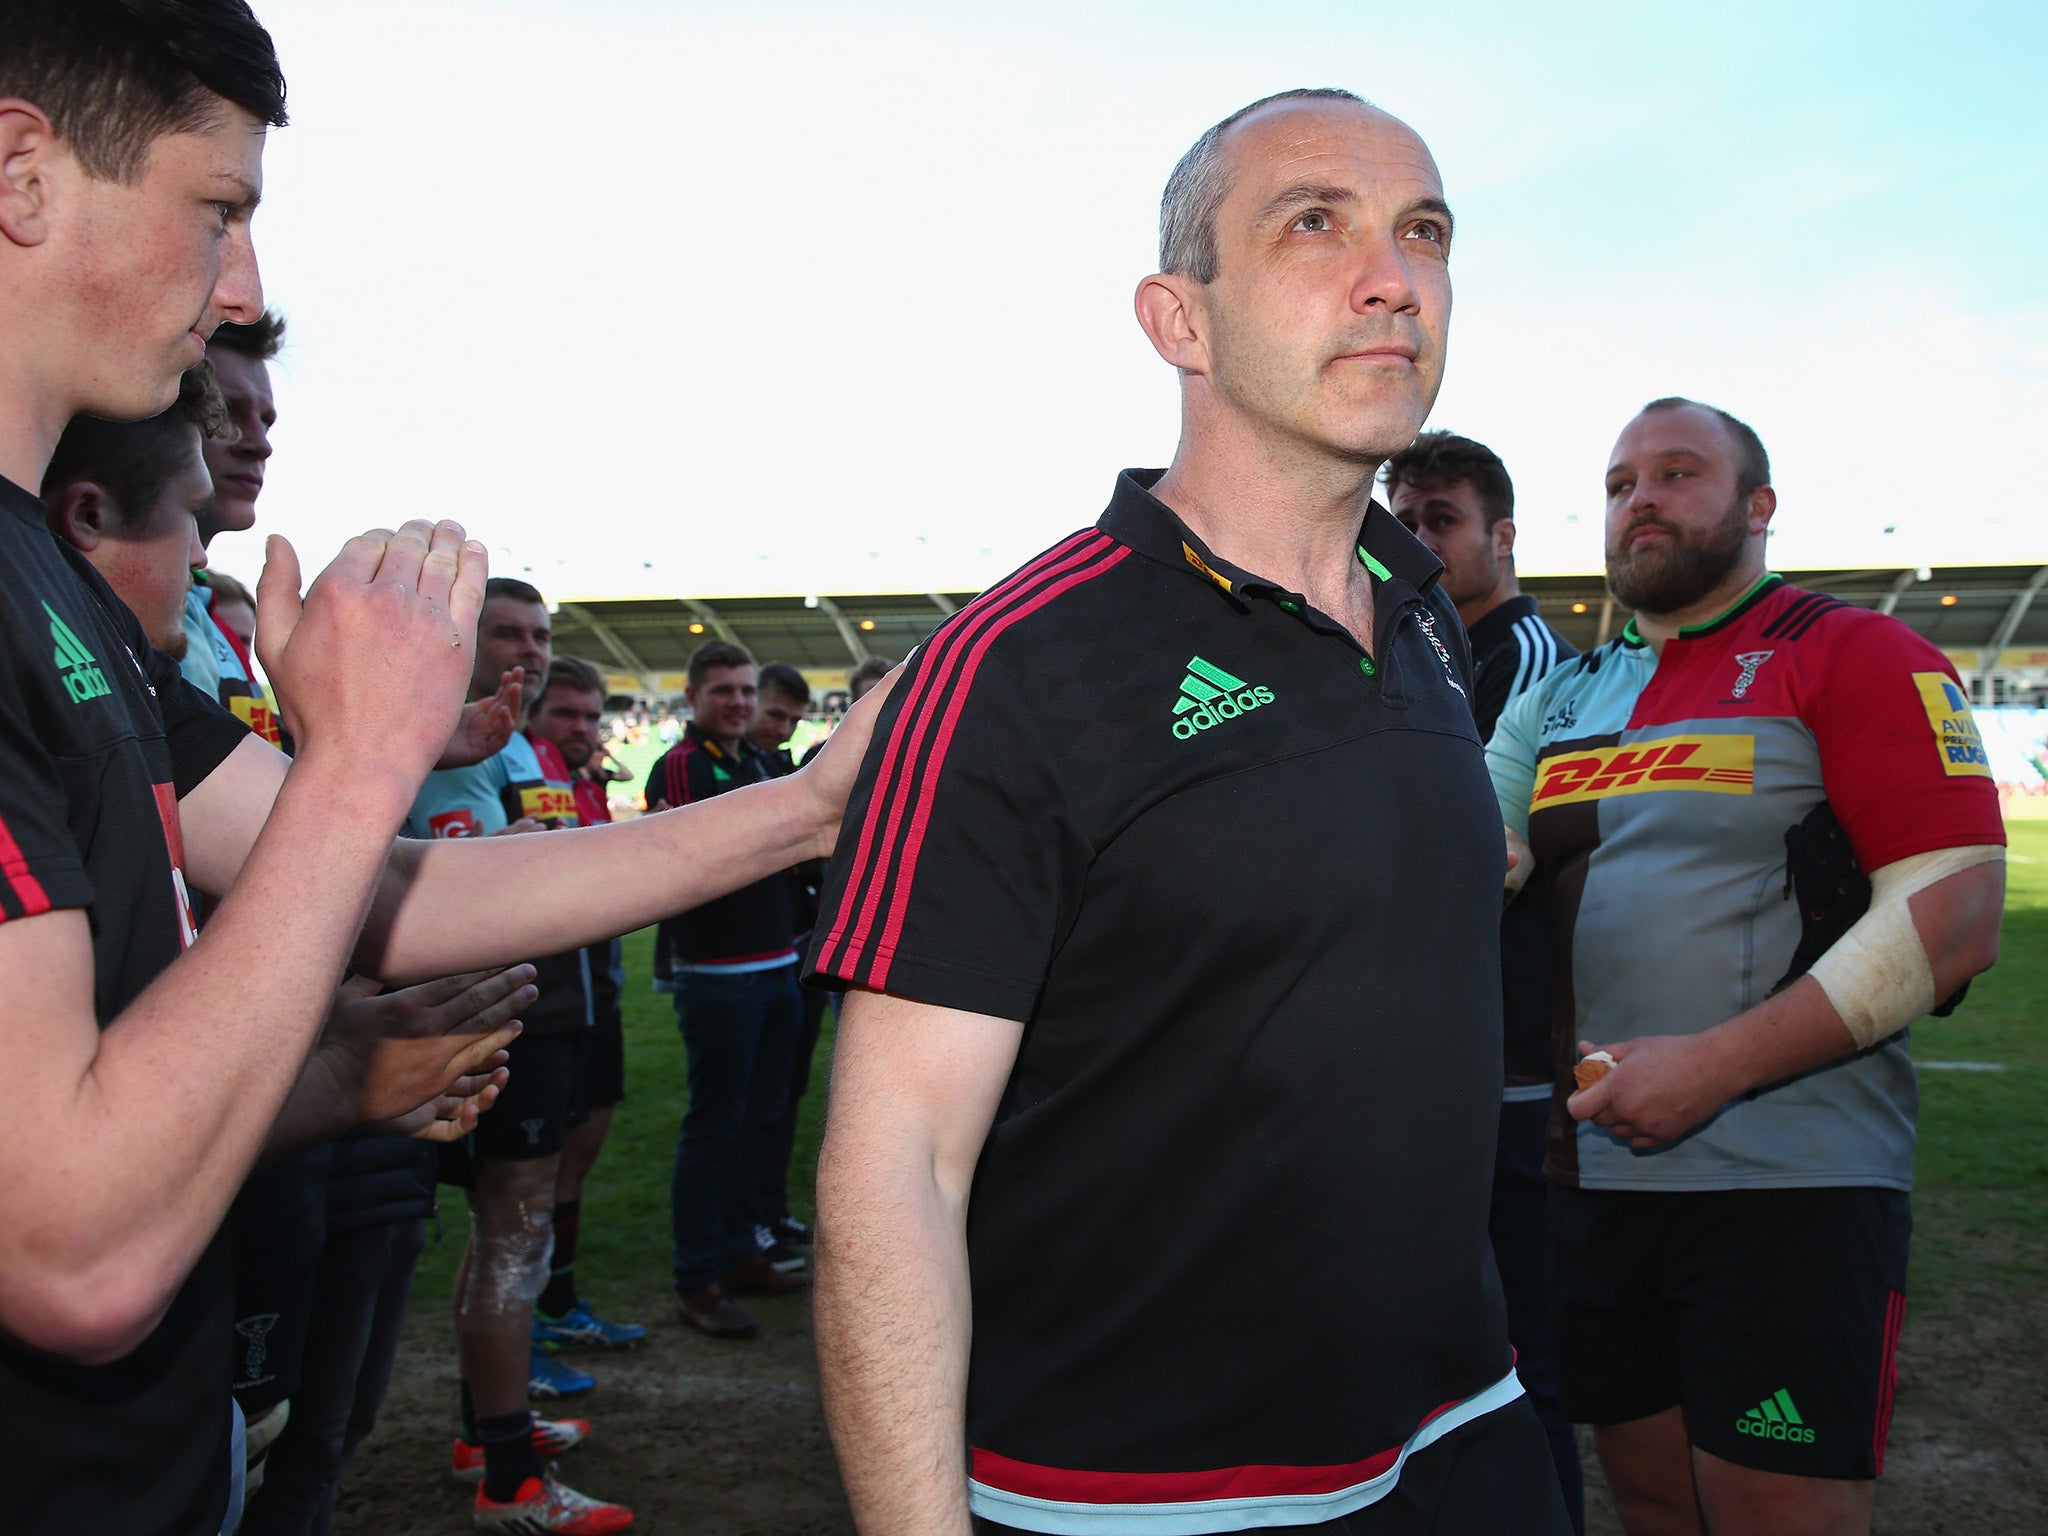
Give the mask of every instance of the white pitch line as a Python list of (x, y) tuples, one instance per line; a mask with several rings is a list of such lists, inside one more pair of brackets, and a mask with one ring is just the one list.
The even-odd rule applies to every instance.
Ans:
[(2008, 1069), (2006, 1064), (1991, 1062), (1936, 1060), (1918, 1060), (1915, 1064), (1920, 1070), (1938, 1070), (1976, 1072), (2002, 1072)]

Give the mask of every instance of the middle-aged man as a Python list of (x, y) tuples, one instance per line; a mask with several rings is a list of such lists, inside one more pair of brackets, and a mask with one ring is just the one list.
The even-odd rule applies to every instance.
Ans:
[[(231, 1322), (221, 1218), (265, 1144), (413, 1111), (490, 1064), (504, 1032), (393, 1033), (344, 1042), (320, 1037), (344, 965), (399, 983), (442, 976), (629, 929), (830, 849), (871, 710), (862, 710), (810, 771), (629, 826), (454, 844), (393, 844), (393, 834), (461, 715), (486, 556), (456, 525), (415, 522), (355, 538), (304, 594), (290, 545), (272, 541), (258, 649), (299, 749), (290, 762), (181, 677), (87, 562), (51, 535), (34, 494), (66, 424), (81, 414), (136, 421), (165, 411), (221, 321), (254, 322), (263, 310), (249, 223), (260, 194), (265, 126), (284, 122), (284, 85), (269, 38), (241, 0), (10, 0), (0, 20), (0, 518), (0, 988), (10, 1011), (0, 1050), (10, 1109), (0, 1124), (0, 1418), (10, 1427), (6, 1523), (11, 1536), (113, 1531), (142, 1536), (213, 1536), (233, 1524), (239, 1451), (227, 1369)], [(195, 936), (186, 882), (222, 900)], [(474, 1122), (479, 1092), (433, 1133), (454, 1135)], [(567, 916), (546, 893), (571, 887), (597, 894)]]
[[(1766, 570), (1765, 541), (1777, 503), (1762, 441), (1738, 418), (1685, 399), (1649, 404), (1620, 433), (1605, 473), (1608, 586), (1635, 615), (1617, 639), (1547, 675), (1504, 713), (1487, 752), (1503, 818), (1549, 881), (1559, 1080), (1552, 1141), (1554, 1288), (1564, 1407), (1595, 1430), (1610, 1487), (1631, 1536), (1846, 1536), (1867, 1530), (1889, 1424), (1906, 1272), (1916, 1092), (1903, 1030), (1995, 959), (2003, 891), (2003, 828), (1990, 771), (1965, 699), (1943, 654), (1894, 619), (1790, 586)], [(1590, 1088), (1571, 1093), (1575, 1043), (1619, 1062)]]
[(1414, 438), (1442, 379), (1452, 225), (1431, 154), (1411, 129), (1346, 92), (1313, 90), (1257, 102), (1202, 135), (1172, 174), (1162, 206), (1161, 271), (1138, 285), (1138, 320), (1181, 381), (1182, 435), (1171, 467), (1121, 475), (1107, 513), (955, 614), (920, 651), (892, 698), (890, 738), (867, 755), (818, 923), (813, 970), (847, 986), (819, 1187), (818, 1333), (827, 1409), (857, 1523), (890, 1536), (993, 1530), (1186, 1533), (1317, 1525), (1343, 1532), (1566, 1532), (1546, 1440), (1516, 1381), (1486, 1229), (1501, 1062), (1497, 940), (1503, 855), (1471, 709), (1469, 655), (1437, 561), (1370, 496), (1379, 464)]
[[(1489, 1228), (1501, 1279), (1518, 1373), (1547, 1432), (1573, 1529), (1583, 1530), (1582, 1474), (1575, 1428), (1558, 1403), (1555, 1352), (1549, 1335), (1547, 1185), (1542, 1169), (1552, 1084), (1549, 931), (1541, 880), (1528, 882), (1503, 911), (1501, 933), (1505, 1068)], [(1388, 460), (1382, 471), (1393, 513), (1446, 566), (1439, 587), (1456, 602), (1474, 657), (1473, 709), (1482, 742), (1490, 740), (1503, 707), (1576, 650), (1541, 619), (1535, 599), (1521, 595), (1514, 571), (1514, 487), (1504, 464), (1486, 445), (1449, 432), (1431, 431)]]

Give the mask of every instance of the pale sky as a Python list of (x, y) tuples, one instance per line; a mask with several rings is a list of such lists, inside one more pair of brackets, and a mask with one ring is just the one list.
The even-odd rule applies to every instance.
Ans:
[[(1458, 222), (1448, 376), (1430, 424), (1470, 433), (1500, 451), (1517, 483), (1523, 571), (1597, 570), (1601, 472), (1617, 429), (1649, 397), (1683, 392), (1749, 419), (1771, 449), (1781, 503), (1772, 560), (1781, 567), (2048, 559), (2048, 511), (2034, 466), (2048, 425), (2048, 5), (1584, 5), (1339, 3), (703, 5), (666, 0), (255, 0), (285, 63), (294, 125), (273, 137), (256, 234), (269, 297), (292, 327), (276, 379), (281, 417), (260, 526), (293, 536), (310, 571), (359, 528), (415, 515), (455, 516), (551, 597), (977, 589), (1101, 511), (1117, 469), (1172, 456), (1177, 390), (1130, 315), (1133, 287), (1155, 265), (1157, 197), (1176, 158), (1204, 128), (1252, 98), (1297, 85), (1344, 85), (1401, 115), (1432, 145)], [(215, 564), (253, 578), (258, 537), (216, 540)]]

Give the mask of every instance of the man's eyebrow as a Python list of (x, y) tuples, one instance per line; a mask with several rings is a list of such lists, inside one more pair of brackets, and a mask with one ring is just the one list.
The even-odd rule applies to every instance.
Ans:
[(1435, 213), (1443, 218), (1447, 226), (1454, 230), (1455, 222), (1451, 209), (1443, 199), (1435, 197), (1427, 197), (1410, 204), (1404, 211), (1403, 219), (1419, 213)]
[(214, 173), (217, 180), (230, 183), (233, 189), (240, 194), (234, 201), (234, 206), (239, 210), (252, 212), (261, 203), (262, 189), (241, 172), (222, 170)]
[(1355, 204), (1359, 199), (1354, 191), (1342, 185), (1304, 182), (1291, 185), (1273, 196), (1259, 209), (1254, 221), (1261, 224), (1280, 214), (1307, 206)]

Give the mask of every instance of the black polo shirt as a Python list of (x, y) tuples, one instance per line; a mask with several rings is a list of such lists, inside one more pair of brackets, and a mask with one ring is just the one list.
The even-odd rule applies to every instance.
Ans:
[(1097, 527), (1073, 535), (956, 614), (920, 649), (881, 715), (826, 882), (812, 972), (845, 984), (1025, 1022), (1021, 1049), (978, 1167), (968, 1223), (974, 1318), (968, 1413), (976, 1512), (1022, 1529), (1173, 1532), (1329, 1521), (1384, 1494), (1406, 1452), (1518, 1395), (1486, 1230), (1501, 1071), (1497, 933), (1504, 850), (1467, 693), (1472, 673), (1456, 611), (1435, 588), (1441, 566), (1384, 508), (1372, 507), (1358, 537), (1376, 597), (1373, 656), (1302, 598), (1218, 559), (1149, 490), (1158, 473), (1129, 471)]
[[(55, 909), (84, 908), (92, 927), (95, 1015), (105, 1027), (179, 955), (193, 930), (182, 878), (177, 803), (231, 753), (248, 728), (182, 679), (175, 663), (150, 649), (136, 619), (86, 561), (47, 532), (42, 502), (0, 479), (0, 627), (8, 663), (0, 671), (0, 921), (18, 921)], [(232, 1322), (225, 1243), (216, 1236), (154, 1333), (126, 1358), (105, 1367), (84, 1367), (48, 1358), (0, 1335), (0, 1417), (9, 1447), (1, 1529), (24, 1536), (103, 1532), (214, 1536), (225, 1513), (230, 1429), (229, 1358)]]
[[(662, 925), (676, 971), (713, 975), (744, 974), (794, 965), (798, 958), (793, 938), (798, 933), (794, 882), (785, 870), (667, 919)], [(682, 740), (648, 770), (646, 803), (664, 800), (673, 808), (779, 776), (769, 756), (743, 740), (729, 750), (701, 731), (694, 721), (687, 725)]]

